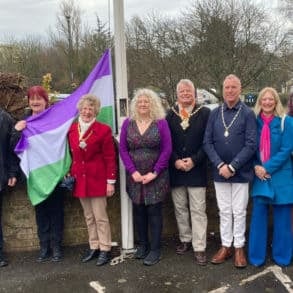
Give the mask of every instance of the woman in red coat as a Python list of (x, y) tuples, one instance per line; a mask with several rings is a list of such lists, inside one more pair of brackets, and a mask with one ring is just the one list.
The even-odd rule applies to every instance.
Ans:
[(74, 196), (79, 198), (83, 209), (89, 235), (89, 244), (90, 248), (86, 254), (82, 259), (82, 262), (86, 262), (98, 256), (96, 265), (100, 266), (110, 261), (111, 239), (111, 234), (110, 225), (106, 209), (107, 205), (107, 197), (114, 195), (117, 169), (116, 162), (116, 155), (111, 130), (109, 126), (96, 121), (96, 117), (100, 109), (100, 101), (95, 95), (87, 94), (82, 97), (78, 104), (79, 116), (77, 121), (73, 123), (69, 131), (68, 136), (72, 157), (72, 163), (70, 173), (75, 179), (75, 184), (73, 192)]

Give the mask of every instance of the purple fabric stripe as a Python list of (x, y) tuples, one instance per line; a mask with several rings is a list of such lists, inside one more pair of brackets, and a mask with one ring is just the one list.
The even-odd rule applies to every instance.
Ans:
[(109, 65), (110, 57), (110, 49), (107, 49), (87, 78), (73, 93), (64, 100), (54, 105), (38, 115), (29, 117), (27, 120), (27, 127), (23, 130), (21, 139), (15, 149), (15, 152), (19, 153), (26, 149), (28, 145), (27, 139), (30, 137), (59, 127), (67, 121), (77, 116), (78, 112), (76, 106), (81, 96), (89, 92), (95, 80), (102, 78), (102, 77), (111, 73), (111, 69)]

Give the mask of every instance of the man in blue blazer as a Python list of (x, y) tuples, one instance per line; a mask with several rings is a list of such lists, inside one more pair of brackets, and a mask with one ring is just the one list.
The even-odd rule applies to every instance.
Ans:
[(223, 86), (223, 93), (224, 103), (212, 111), (206, 129), (204, 141), (204, 148), (213, 166), (213, 175), (220, 218), (220, 230), (222, 246), (218, 252), (213, 257), (211, 261), (214, 265), (222, 263), (233, 254), (232, 245), (235, 247), (235, 254), (234, 265), (238, 268), (244, 268), (247, 264), (244, 248), (245, 242), (246, 218), (246, 213), (249, 194), (249, 183), (253, 178), (253, 156), (256, 150), (256, 120), (253, 111), (249, 108), (240, 100), (241, 86), (240, 79), (236, 76), (231, 74), (224, 79)]

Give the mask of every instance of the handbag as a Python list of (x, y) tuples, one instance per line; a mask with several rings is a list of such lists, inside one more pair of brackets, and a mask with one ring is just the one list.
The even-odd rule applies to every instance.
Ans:
[(72, 191), (75, 183), (75, 178), (72, 176), (67, 176), (65, 177), (64, 177), (60, 184), (60, 187), (65, 188), (71, 191), (71, 189)]

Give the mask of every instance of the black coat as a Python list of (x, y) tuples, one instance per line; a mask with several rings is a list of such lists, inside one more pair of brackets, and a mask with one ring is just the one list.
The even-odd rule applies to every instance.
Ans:
[(10, 115), (6, 112), (0, 109), (0, 191), (4, 189), (7, 185), (8, 178), (17, 177), (18, 171), (19, 170), (18, 163), (18, 159), (14, 153), (13, 149), (16, 142), (16, 138), (12, 136), (14, 126), (14, 122)]
[[(207, 187), (207, 157), (203, 149), (203, 141), (205, 130), (209, 116), (211, 110), (206, 107), (202, 107), (196, 114), (190, 117), (189, 122), (189, 127), (185, 130), (183, 130), (180, 124), (182, 120), (178, 115), (177, 116), (171, 108), (168, 112), (166, 119), (168, 122), (171, 133), (173, 149), (169, 165), (170, 177), (170, 182), (172, 187), (186, 186), (193, 187)], [(179, 170), (175, 168), (175, 160), (190, 157), (191, 157), (195, 165), (191, 170), (187, 172)], [(195, 106), (191, 113), (197, 110), (197, 106)], [(178, 106), (175, 106), (175, 110), (178, 112)]]

